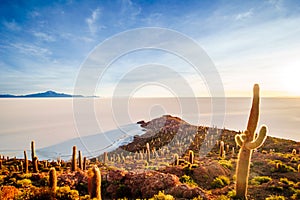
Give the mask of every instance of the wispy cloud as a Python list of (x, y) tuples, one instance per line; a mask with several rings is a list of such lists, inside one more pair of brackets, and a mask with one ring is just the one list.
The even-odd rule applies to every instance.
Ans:
[(98, 25), (97, 21), (99, 20), (101, 13), (101, 12), (100, 8), (95, 8), (97, 9), (93, 10), (91, 16), (86, 19), (86, 22), (88, 26), (91, 33), (94, 34), (98, 31), (99, 28), (104, 28), (104, 26), (102, 26)]
[(37, 38), (48, 42), (52, 42), (55, 41), (55, 38), (52, 36), (46, 33), (42, 32), (33, 32), (33, 35)]
[(4, 20), (3, 23), (4, 27), (11, 31), (19, 31), (21, 30), (21, 26), (13, 19), (14, 20), (8, 21)]
[(18, 43), (14, 43), (10, 45), (15, 48), (20, 52), (23, 54), (27, 55), (36, 56), (40, 56), (45, 57), (52, 54), (52, 53), (49, 49), (40, 47), (37, 46), (32, 44)]
[(237, 14), (235, 18), (237, 20), (241, 20), (251, 17), (253, 14), (253, 12), (251, 8), (249, 11)]

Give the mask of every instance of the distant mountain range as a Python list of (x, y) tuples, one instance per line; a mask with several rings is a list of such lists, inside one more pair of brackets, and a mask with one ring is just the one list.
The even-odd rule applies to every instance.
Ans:
[(0, 98), (43, 98), (45, 97), (50, 98), (67, 97), (85, 97), (81, 95), (73, 95), (61, 93), (58, 93), (54, 91), (47, 91), (42, 93), (37, 93), (25, 95), (18, 95), (4, 94), (0, 94)]

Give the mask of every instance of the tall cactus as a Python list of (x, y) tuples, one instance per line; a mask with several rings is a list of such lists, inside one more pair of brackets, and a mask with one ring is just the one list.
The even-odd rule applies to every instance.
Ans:
[(95, 164), (92, 169), (92, 177), (90, 177), (89, 182), (89, 187), (90, 185), (89, 192), (90, 198), (92, 199), (96, 198), (97, 200), (101, 200), (101, 174), (99, 169)]
[(38, 158), (36, 155), (33, 159), (33, 163), (32, 161), (33, 165), (33, 171), (34, 173), (38, 173), (39, 172), (38, 167)]
[(72, 171), (76, 171), (77, 169), (76, 153), (77, 151), (76, 150), (76, 146), (73, 146), (72, 159), (72, 165), (71, 169)]
[(52, 167), (51, 169), (50, 167), (49, 176), (49, 186), (52, 192), (54, 193), (56, 192), (57, 184), (57, 178), (56, 171), (54, 167)]
[(258, 135), (255, 138), (255, 130), (256, 130), (259, 117), (259, 85), (255, 83), (253, 90), (253, 96), (252, 105), (249, 118), (248, 120), (247, 129), (244, 133), (238, 134), (234, 137), (237, 144), (241, 147), (239, 153), (238, 158), (238, 162), (236, 170), (236, 197), (239, 199), (247, 199), (246, 194), (247, 196), (248, 179), (250, 167), (250, 162), (252, 154), (253, 149), (259, 148), (264, 142), (266, 138), (267, 130), (267, 126), (262, 126)]
[(194, 152), (191, 150), (189, 150), (189, 162), (192, 164), (194, 164)]
[(82, 170), (83, 168), (82, 163), (83, 165), (82, 160), (82, 155), (81, 151), (78, 151), (79, 156), (78, 154), (79, 169)]
[(87, 158), (85, 156), (83, 159), (83, 169), (81, 170), (86, 170), (86, 166)]
[(25, 150), (24, 151), (24, 171), (27, 175), (28, 171), (28, 164), (29, 166), (28, 161), (27, 154)]
[(35, 152), (35, 142), (33, 141), (31, 141), (31, 158), (33, 162), (35, 155), (36, 157)]
[(147, 162), (150, 163), (150, 147), (149, 143), (146, 143), (146, 152)]
[(108, 153), (106, 152), (104, 152), (103, 158), (103, 162), (105, 165), (108, 161)]
[(219, 152), (220, 150), (219, 154), (221, 158), (224, 158), (225, 156), (224, 147), (224, 143), (222, 140), (220, 143), (220, 147)]
[(179, 165), (179, 158), (178, 154), (174, 154), (174, 161), (175, 159), (174, 165), (177, 166)]

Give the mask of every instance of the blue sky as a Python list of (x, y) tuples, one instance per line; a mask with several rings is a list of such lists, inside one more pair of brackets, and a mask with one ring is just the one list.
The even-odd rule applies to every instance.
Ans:
[[(93, 49), (103, 41), (121, 32), (137, 28), (150, 27), (158, 27), (171, 29), (179, 32), (195, 40), (206, 52), (215, 64), (222, 80), (226, 96), (250, 96), (253, 83), (260, 83), (263, 91), (263, 96), (300, 96), (299, 82), (300, 66), (300, 2), (295, 0), (243, 1), (151, 1), (133, 1), (128, 0), (118, 1), (16, 1), (1, 1), (0, 8), (0, 93), (23, 94), (52, 90), (68, 93), (73, 93), (77, 76), (83, 63)], [(185, 63), (164, 52), (150, 51), (143, 51), (124, 56), (115, 62), (100, 81), (95, 94), (101, 96), (111, 96), (116, 85), (121, 80), (125, 86), (128, 82), (121, 78), (127, 73), (130, 67), (150, 63), (162, 63), (174, 69), (187, 80), (196, 96), (205, 96), (210, 95), (202, 78), (193, 73)], [(167, 96), (171, 93), (165, 88), (157, 86), (146, 85), (135, 92), (137, 96)], [(157, 76), (157, 81), (167, 77)]]

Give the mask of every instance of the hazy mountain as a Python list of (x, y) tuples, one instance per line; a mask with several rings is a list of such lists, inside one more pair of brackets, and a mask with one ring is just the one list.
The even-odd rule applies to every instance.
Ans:
[(45, 91), (47, 92), (38, 93), (23, 95), (18, 95), (4, 94), (0, 94), (0, 98), (41, 98), (45, 97), (49, 98), (64, 97), (84, 97), (81, 95), (69, 95), (71, 94), (58, 93), (54, 91)]

